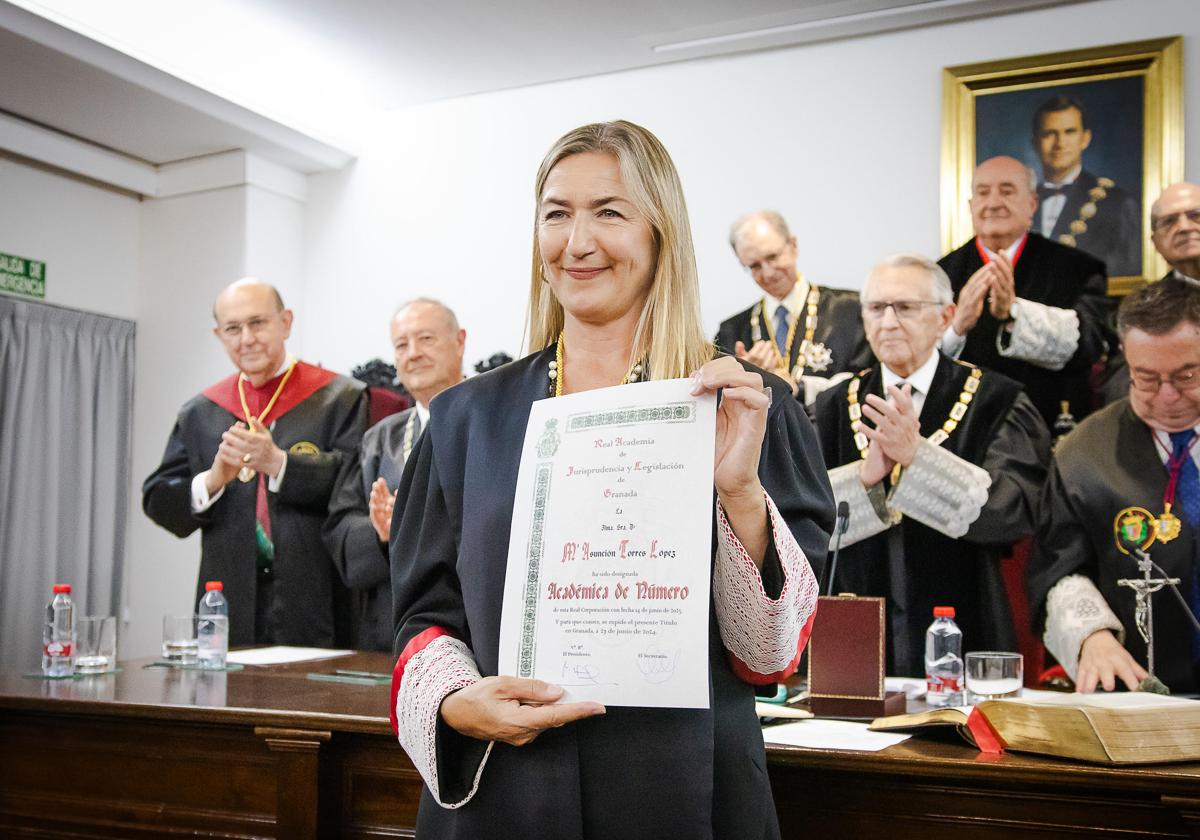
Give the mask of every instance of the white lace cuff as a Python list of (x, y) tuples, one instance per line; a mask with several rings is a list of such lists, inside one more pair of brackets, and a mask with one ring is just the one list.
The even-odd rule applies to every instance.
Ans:
[(1124, 643), (1124, 627), (1092, 580), (1085, 575), (1075, 574), (1060, 579), (1047, 594), (1046, 625), (1043, 639), (1046, 646), (1074, 681), (1076, 676), (1082, 644), (1093, 633), (1105, 629), (1112, 630), (1120, 642)]
[[(836, 503), (846, 501), (849, 506), (848, 528), (841, 541), (841, 547), (849, 546), (882, 532), (901, 521), (899, 514), (887, 509), (885, 503), (883, 512), (877, 508), (860, 477), (860, 460), (827, 471)], [(836, 538), (836, 534), (830, 542), (831, 549)], [(881, 518), (885, 512), (888, 518)]]
[(782, 679), (794, 671), (807, 641), (817, 603), (818, 585), (809, 562), (769, 496), (765, 495), (772, 537), (784, 574), (784, 583), (778, 598), (773, 600), (766, 594), (760, 572), (733, 531), (719, 502), (716, 508), (718, 522), (717, 553), (713, 582), (713, 597), (722, 641), (734, 659), (734, 670), (744, 681), (760, 684)]
[(1074, 310), (1050, 306), (1022, 298), (1017, 298), (1015, 304), (1013, 327), (1005, 342), (1005, 326), (999, 328), (996, 339), (997, 349), (1001, 356), (1018, 359), (1051, 370), (1061, 370), (1075, 353), (1080, 340), (1080, 328), (1078, 315)]
[(445, 808), (457, 808), (467, 803), (478, 789), (480, 778), (494, 742), (489, 743), (475, 772), (471, 789), (461, 801), (445, 802), (442, 798), (438, 780), (436, 739), (441, 702), (453, 691), (475, 683), (481, 678), (469, 648), (461, 641), (449, 635), (440, 635), (412, 656), (403, 667), (403, 673), (395, 700), (395, 719), (399, 740), (438, 804)]
[(904, 469), (889, 498), (889, 504), (892, 509), (953, 538), (962, 537), (978, 516), (987, 500), (991, 479), (985, 470), (926, 440), (922, 440), (912, 464)]

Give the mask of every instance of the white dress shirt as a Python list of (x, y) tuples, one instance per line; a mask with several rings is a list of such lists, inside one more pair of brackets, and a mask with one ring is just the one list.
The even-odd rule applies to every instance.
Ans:
[[(1059, 193), (1048, 197), (1041, 204), (1042, 209), (1041, 222), (1041, 235), (1049, 238), (1065, 206), (1067, 199), (1066, 193)], [(1044, 182), (1043, 186), (1055, 189), (1072, 186), (1079, 176), (1082, 168), (1080, 164), (1061, 181), (1057, 183), (1048, 181)]]
[(886, 365), (881, 365), (884, 392), (886, 396), (888, 387), (895, 385), (899, 387), (902, 383), (906, 382), (912, 386), (912, 393), (911, 398), (918, 417), (920, 416), (926, 397), (931, 389), (932, 381), (936, 373), (940, 354), (934, 350), (926, 361), (908, 377), (901, 377), (895, 373)]

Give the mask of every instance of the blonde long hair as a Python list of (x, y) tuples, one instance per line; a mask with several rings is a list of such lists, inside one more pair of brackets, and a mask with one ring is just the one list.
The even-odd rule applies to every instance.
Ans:
[(527, 334), (531, 352), (554, 344), (564, 325), (564, 311), (545, 279), (538, 237), (538, 211), (548, 175), (558, 162), (572, 155), (593, 152), (609, 154), (617, 159), (623, 181), (634, 204), (650, 223), (658, 256), (650, 291), (637, 324), (630, 361), (646, 358), (652, 379), (685, 378), (713, 357), (713, 348), (701, 330), (697, 269), (685, 200), (676, 169), (664, 146), (649, 130), (628, 121), (618, 121), (580, 126), (561, 137), (552, 147), (540, 165), (536, 179), (532, 269)]

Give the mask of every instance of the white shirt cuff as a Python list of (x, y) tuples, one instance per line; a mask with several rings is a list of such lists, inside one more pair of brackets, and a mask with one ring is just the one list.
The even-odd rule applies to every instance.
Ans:
[(223, 494), (225, 488), (221, 487), (215, 494), (210, 497), (206, 485), (206, 481), (211, 470), (206, 470), (194, 476), (191, 485), (191, 508), (193, 513), (203, 513), (213, 505)]
[(278, 493), (285, 475), (287, 464), (287, 454), (285, 450), (283, 457), (283, 462), (277, 475), (269, 478), (267, 487), (270, 492), (274, 493)]
[(966, 344), (966, 336), (959, 335), (952, 325), (946, 329), (941, 338), (940, 343), (941, 350), (948, 356), (952, 358), (958, 358)]

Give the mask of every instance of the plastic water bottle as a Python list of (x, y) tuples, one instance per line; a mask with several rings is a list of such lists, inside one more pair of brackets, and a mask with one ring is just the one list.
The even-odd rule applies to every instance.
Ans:
[(934, 620), (927, 630), (925, 648), (925, 662), (927, 682), (926, 703), (931, 706), (950, 706), (961, 705), (963, 701), (963, 684), (962, 633), (954, 621), (955, 611), (953, 607), (937, 606), (933, 610)]
[(62, 677), (71, 676), (74, 672), (75, 634), (73, 604), (70, 594), (72, 587), (68, 584), (54, 584), (53, 595), (47, 607), (43, 638), (42, 670), (44, 675), (52, 677)]
[(206, 592), (199, 602), (198, 609), (197, 639), (199, 665), (204, 668), (221, 669), (225, 668), (229, 638), (228, 611), (227, 602), (223, 595), (223, 584), (219, 581), (208, 581), (205, 586)]

